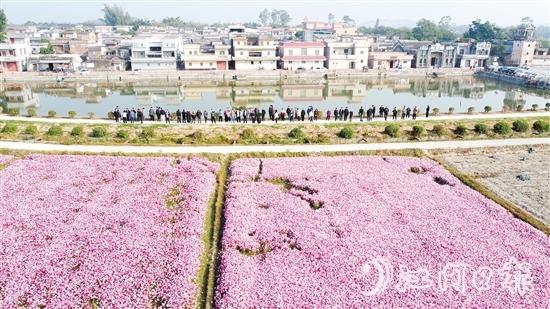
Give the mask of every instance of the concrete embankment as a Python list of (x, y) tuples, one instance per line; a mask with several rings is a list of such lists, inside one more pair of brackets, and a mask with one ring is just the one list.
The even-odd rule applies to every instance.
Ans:
[(435, 72), (439, 77), (452, 76), (471, 76), (475, 71), (460, 69), (411, 69), (403, 72), (371, 70), (367, 72), (352, 70), (330, 70), (326, 72), (307, 72), (298, 73), (286, 70), (262, 71), (216, 71), (212, 72), (176, 71), (159, 71), (149, 72), (141, 71), (137, 73), (131, 72), (93, 72), (81, 75), (77, 73), (53, 73), (49, 72), (43, 73), (32, 72), (10, 73), (0, 73), (0, 80), (5, 83), (27, 83), (31, 82), (42, 83), (54, 83), (59, 81), (70, 82), (125, 82), (158, 81), (174, 82), (179, 81), (210, 81), (214, 82), (280, 80), (307, 80), (311, 81), (341, 79), (360, 79), (381, 77), (394, 78), (408, 78), (432, 76)]

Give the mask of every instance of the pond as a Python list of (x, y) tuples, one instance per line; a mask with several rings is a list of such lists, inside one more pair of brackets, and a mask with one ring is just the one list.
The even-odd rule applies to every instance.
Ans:
[(336, 108), (347, 107), (356, 113), (361, 106), (387, 106), (391, 110), (395, 107), (400, 110), (405, 106), (422, 110), (428, 105), (432, 108), (439, 108), (442, 113), (448, 112), (449, 108), (454, 107), (456, 112), (466, 112), (469, 107), (474, 107), (477, 112), (483, 111), (485, 106), (491, 106), (493, 111), (500, 111), (506, 104), (513, 111), (519, 104), (530, 109), (533, 103), (543, 108), (550, 97), (550, 91), (523, 88), (513, 85), (501, 84), (496, 81), (467, 76), (452, 78), (417, 78), (403, 79), (377, 78), (362, 80), (274, 81), (190, 82), (183, 83), (141, 82), (112, 84), (102, 83), (71, 83), (2, 85), (0, 89), (0, 103), (4, 110), (11, 108), (20, 108), (21, 114), (26, 116), (28, 108), (34, 108), (38, 116), (47, 116), (49, 110), (55, 110), (58, 116), (67, 116), (70, 110), (74, 110), (79, 117), (86, 117), (90, 111), (97, 117), (104, 117), (117, 106), (121, 108), (144, 108), (147, 112), (150, 107), (161, 107), (172, 112), (178, 109), (203, 110), (250, 107), (268, 108), (271, 104), (276, 109), (291, 107), (306, 108), (310, 105), (323, 111)]

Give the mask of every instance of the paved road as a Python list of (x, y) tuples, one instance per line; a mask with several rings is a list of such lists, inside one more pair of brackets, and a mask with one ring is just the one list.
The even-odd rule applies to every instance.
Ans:
[(114, 153), (118, 152), (127, 153), (173, 153), (177, 154), (200, 153), (220, 153), (224, 154), (250, 152), (324, 152), (347, 151), (378, 150), (393, 150), (417, 148), (422, 149), (474, 148), (504, 146), (525, 146), (550, 145), (550, 138), (531, 138), (529, 139), (513, 139), (491, 140), (461, 141), (431, 142), (405, 143), (383, 143), (361, 144), (329, 145), (263, 145), (245, 146), (241, 145), (223, 146), (112, 146), (90, 145), (68, 145), (48, 144), (24, 142), (0, 142), (0, 148), (16, 150), (57, 151), (83, 152), (96, 153)]
[[(491, 113), (465, 114), (455, 114), (451, 115), (447, 114), (443, 114), (436, 116), (425, 117), (425, 114), (420, 114), (417, 120), (448, 120), (453, 121), (465, 119), (493, 119), (512, 118), (525, 117), (546, 116), (550, 116), (550, 111), (533, 112), (527, 111), (520, 113), (505, 113), (495, 112)], [(12, 120), (51, 123), (73, 123), (82, 124), (86, 123), (93, 124), (115, 124), (115, 120), (101, 119), (77, 118), (73, 119), (69, 118), (46, 118), (36, 117), (32, 118), (28, 117), (15, 117), (2, 114), (0, 116), (0, 120)], [(309, 123), (307, 122), (296, 122), (292, 123), (287, 120), (283, 122), (279, 121), (278, 124), (298, 124)], [(335, 123), (334, 119), (330, 121), (320, 120), (314, 123), (316, 124)], [(145, 121), (143, 125), (158, 124), (161, 122), (156, 122)], [(375, 117), (373, 121), (378, 122), (384, 122), (383, 118)], [(276, 123), (269, 121), (262, 122), (262, 124), (272, 125)], [(229, 122), (223, 122), (216, 124), (220, 125), (233, 125)], [(353, 122), (355, 123), (359, 122), (359, 119), (354, 117)], [(176, 125), (176, 121), (172, 121), (172, 124)], [(253, 125), (250, 121), (247, 125)], [(397, 120), (397, 122), (401, 122), (404, 120)], [(210, 121), (207, 125), (211, 125)], [(391, 119), (391, 114), (388, 118)], [(390, 120), (386, 121), (389, 122), (393, 122)], [(198, 123), (197, 126), (201, 126)]]

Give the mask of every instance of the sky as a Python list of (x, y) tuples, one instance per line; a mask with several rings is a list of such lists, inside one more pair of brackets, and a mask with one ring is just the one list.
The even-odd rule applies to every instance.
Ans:
[(238, 1), (222, 0), (183, 0), (135, 1), (75, 0), (0, 0), (0, 6), (4, 11), (10, 24), (22, 24), (28, 21), (43, 22), (75, 23), (95, 20), (103, 17), (102, 9), (105, 4), (117, 4), (134, 17), (159, 21), (165, 17), (179, 17), (184, 21), (211, 23), (217, 22), (230, 23), (258, 21), (260, 12), (266, 8), (270, 11), (276, 9), (286, 10), (292, 18), (291, 25), (299, 25), (306, 16), (310, 20), (327, 21), (329, 12), (334, 15), (337, 22), (346, 15), (355, 20), (357, 25), (369, 22), (368, 26), (374, 26), (375, 19), (386, 20), (407, 20), (414, 23), (423, 17), (436, 23), (444, 16), (450, 16), (456, 25), (467, 24), (476, 19), (493, 22), (502, 27), (520, 24), (522, 17), (530, 16), (537, 25), (548, 25), (550, 21), (550, 1), (544, 0), (509, 1), (505, 0), (461, 0), (453, 1), (431, 0), (422, 1), (404, 0), (357, 0), (353, 1), (303, 0), (274, 0), (270, 1), (254, 0), (242, 0)]

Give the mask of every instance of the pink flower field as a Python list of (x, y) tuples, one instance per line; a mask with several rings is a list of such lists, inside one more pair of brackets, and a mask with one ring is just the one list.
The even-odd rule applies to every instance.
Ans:
[(203, 159), (145, 158), (127, 157), (50, 155), (31, 155), (15, 161), (0, 172), (0, 308), (149, 308), (164, 306), (172, 308), (194, 307), (199, 291), (197, 279), (204, 248), (202, 238), (205, 232), (205, 217), (209, 200), (214, 192), (218, 165)]
[(215, 299), (217, 308), (542, 308), (550, 308), (550, 240), (546, 235), (514, 217), (504, 208), (464, 185), (435, 161), (408, 157), (383, 157), (349, 156), (258, 159), (240, 159), (232, 162), (226, 197), (221, 257)]

